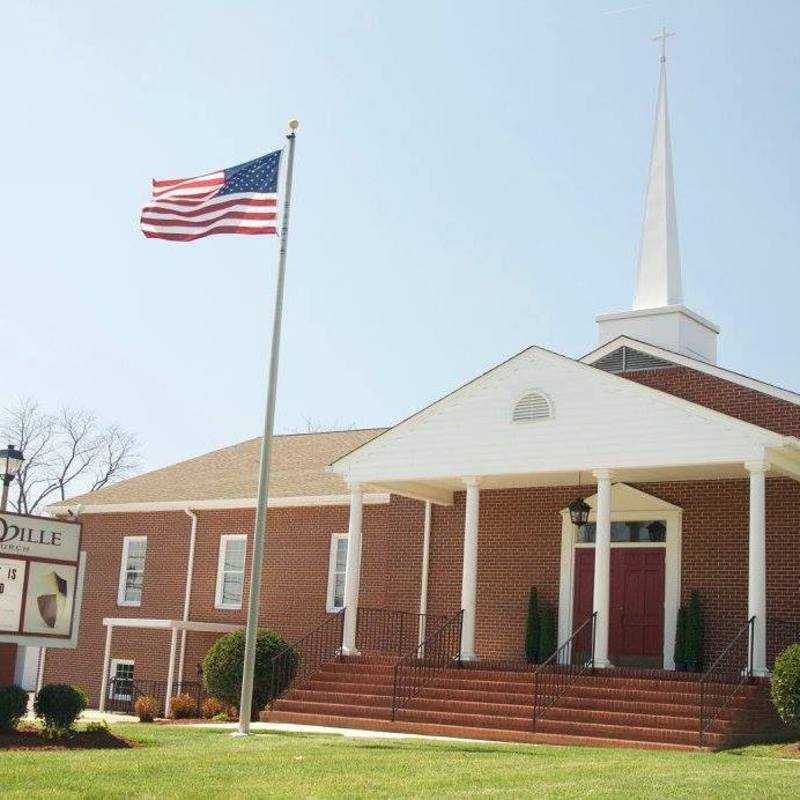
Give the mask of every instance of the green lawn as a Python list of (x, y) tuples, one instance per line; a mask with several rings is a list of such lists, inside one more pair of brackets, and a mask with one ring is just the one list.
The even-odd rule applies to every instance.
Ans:
[(128, 725), (113, 728), (142, 744), (135, 749), (110, 751), (0, 751), (0, 792), (3, 798), (196, 798), (200, 797), (249, 798), (560, 798), (769, 798), (800, 798), (800, 759), (791, 758), (781, 746), (760, 746), (714, 754), (516, 745), (490, 745), (409, 740), (349, 740), (341, 737), (260, 732), (246, 739), (233, 739), (227, 731), (170, 726)]

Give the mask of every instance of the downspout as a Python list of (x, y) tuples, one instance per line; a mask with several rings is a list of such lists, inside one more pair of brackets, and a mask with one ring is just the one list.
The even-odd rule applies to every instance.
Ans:
[[(183, 510), (192, 519), (191, 526), (184, 601), (182, 620), (184, 623), (188, 622), (190, 606), (196, 539), (198, 516), (189, 507)], [(184, 667), (187, 636), (187, 631), (185, 627), (181, 629), (181, 637), (179, 654), (178, 675), (178, 687), (180, 693), (184, 677)]]
[[(426, 638), (426, 620), (428, 600), (429, 551), (430, 547), (431, 517), (431, 503), (426, 501), (424, 512), (423, 541), (420, 597), (419, 606), (419, 619), (418, 648), (421, 648)], [(417, 652), (419, 657), (425, 654)]]

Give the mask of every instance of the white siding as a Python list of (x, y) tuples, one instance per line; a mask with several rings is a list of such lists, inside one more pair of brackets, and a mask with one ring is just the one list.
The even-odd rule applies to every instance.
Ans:
[[(437, 403), (336, 463), (333, 469), (357, 481), (426, 478), (466, 475), (498, 475), (609, 467), (635, 467), (738, 462), (761, 455), (764, 447), (778, 445), (782, 437), (690, 404), (560, 356), (533, 347)], [(509, 409), (532, 385), (547, 394), (558, 414), (529, 426), (512, 424)]]

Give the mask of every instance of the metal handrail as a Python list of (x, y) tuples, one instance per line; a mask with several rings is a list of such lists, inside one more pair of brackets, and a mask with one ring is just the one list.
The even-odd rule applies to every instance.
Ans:
[(376, 652), (393, 653), (399, 656), (407, 652), (410, 644), (418, 641), (420, 631), (444, 621), (444, 617), (388, 608), (359, 606), (357, 612), (356, 635), (356, 649), (361, 652)]
[[(718, 717), (726, 710), (743, 684), (752, 678), (752, 672), (755, 624), (756, 616), (752, 616), (736, 632), (728, 644), (712, 664), (702, 675), (699, 682), (700, 703), (699, 708), (699, 736), (700, 746), (704, 745), (705, 735), (713, 722)], [(723, 704), (716, 704), (716, 715), (708, 698), (713, 696), (708, 687), (714, 676), (722, 677), (723, 675), (739, 677), (731, 690), (724, 699)], [(748, 641), (744, 664), (739, 660), (734, 662), (731, 668), (727, 670), (723, 669), (735, 647), (746, 632), (748, 636)]]
[(445, 619), (439, 627), (405, 654), (401, 656), (395, 664), (393, 674), (393, 691), (391, 717), (395, 721), (399, 709), (404, 705), (428, 683), (432, 674), (461, 664), (461, 639), (464, 609)]
[[(555, 703), (566, 690), (573, 679), (593, 670), (595, 658), (595, 637), (597, 612), (595, 611), (581, 623), (575, 631), (543, 662), (533, 672), (534, 693), (532, 718), (534, 730), (543, 711)], [(588, 626), (591, 626), (590, 656), (588, 660), (578, 665), (571, 665), (571, 649), (576, 639), (585, 632)]]
[(331, 660), (340, 654), (342, 640), (345, 609), (343, 608), (325, 620), (319, 625), (282, 649), (270, 659), (270, 689), (268, 702), (272, 702), (286, 692), (294, 682), (316, 670), (321, 664)]

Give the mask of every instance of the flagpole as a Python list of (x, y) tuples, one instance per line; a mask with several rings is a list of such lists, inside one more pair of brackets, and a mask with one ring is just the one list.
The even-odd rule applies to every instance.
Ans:
[(296, 131), (300, 124), (293, 118), (289, 123), (288, 144), (278, 258), (272, 338), (268, 379), (268, 387), (263, 434), (260, 450), (260, 461), (256, 515), (255, 519), (243, 671), (240, 702), (238, 735), (248, 735), (250, 731), (256, 644), (260, 603), (261, 583), (265, 544), (265, 525), (268, 500), (271, 448), (273, 432), (283, 302), (284, 282)]

